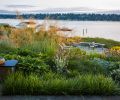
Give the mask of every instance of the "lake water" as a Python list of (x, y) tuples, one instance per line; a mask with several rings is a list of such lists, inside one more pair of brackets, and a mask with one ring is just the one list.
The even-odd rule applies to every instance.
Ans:
[[(111, 39), (118, 41), (120, 41), (120, 22), (115, 22), (99, 21), (48, 21), (48, 23), (57, 25), (61, 27), (66, 27), (74, 30), (71, 32), (64, 33), (67, 34), (69, 36), (74, 36), (89, 37), (98, 37), (102, 38)], [(0, 19), (0, 23), (7, 23), (11, 25), (15, 26), (21, 22), (20, 20), (12, 19)], [(36, 22), (40, 24), (44, 22), (44, 20), (36, 20)]]

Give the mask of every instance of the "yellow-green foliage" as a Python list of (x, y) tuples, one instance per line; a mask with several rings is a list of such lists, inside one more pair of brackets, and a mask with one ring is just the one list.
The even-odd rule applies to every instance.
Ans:
[(77, 36), (75, 37), (60, 37), (62, 42), (68, 45), (72, 44), (73, 43), (77, 43), (81, 42), (81, 38)]
[(110, 55), (117, 56), (119, 56), (120, 58), (120, 46), (116, 46), (112, 47), (109, 51)]
[(115, 46), (110, 49), (113, 51), (120, 52), (120, 46)]

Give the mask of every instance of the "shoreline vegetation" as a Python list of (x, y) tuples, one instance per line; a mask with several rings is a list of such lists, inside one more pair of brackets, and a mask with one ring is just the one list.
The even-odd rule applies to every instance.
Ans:
[[(47, 13), (45, 14), (40, 13), (38, 14), (21, 14), (19, 15), (23, 17), (22, 18), (26, 19), (30, 19), (31, 17), (31, 16), (36, 19), (38, 19), (45, 20), (43, 19), (48, 18), (52, 20), (64, 20), (79, 21), (120, 21), (120, 15), (118, 14), (81, 14), (67, 13), (61, 13), (51, 14)], [(18, 15), (16, 14), (0, 14), (0, 19), (15, 19), (19, 17), (17, 17)]]
[[(26, 28), (22, 29), (7, 27), (0, 26), (0, 57), (6, 58), (5, 60), (15, 59), (19, 61), (18, 65), (16, 67), (15, 72), (10, 74), (6, 73), (0, 74), (2, 89), (2, 95), (120, 95), (120, 42), (98, 38), (93, 38), (71, 37), (66, 37), (61, 33), (57, 31), (56, 26), (54, 23), (55, 27), (50, 27), (46, 31), (45, 25), (41, 27), (39, 31), (36, 32), (34, 28)], [(65, 48), (65, 46), (70, 46), (74, 43), (79, 43), (82, 42), (94, 42), (103, 43), (106, 45), (107, 51), (101, 54), (97, 53), (87, 53), (79, 48), (75, 47)]]

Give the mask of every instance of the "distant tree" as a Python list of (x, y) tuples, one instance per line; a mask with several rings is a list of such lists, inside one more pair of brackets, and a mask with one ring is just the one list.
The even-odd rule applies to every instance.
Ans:
[[(88, 20), (93, 21), (120, 21), (120, 15), (114, 14), (106, 14), (108, 15), (104, 14), (81, 14), (67, 13), (63, 13), (49, 14), (43, 14), (39, 13), (41, 14), (25, 14), (19, 15), (22, 17), (20, 18), (29, 19), (31, 18), (31, 16), (36, 19), (45, 19), (46, 18), (58, 20), (75, 20), (82, 21), (80, 20), (86, 21), (90, 21)], [(0, 14), (0, 18), (5, 18), (3, 19), (7, 18), (14, 19), (18, 18), (18, 14), (14, 15), (6, 14)]]

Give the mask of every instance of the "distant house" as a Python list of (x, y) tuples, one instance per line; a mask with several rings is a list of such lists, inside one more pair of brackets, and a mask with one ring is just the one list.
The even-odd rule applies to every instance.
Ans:
[(22, 22), (17, 25), (19, 28), (35, 28), (36, 27), (36, 23), (32, 21), (31, 22), (29, 21), (27, 22)]
[(67, 32), (68, 30), (68, 32), (73, 30), (66, 27), (62, 27), (62, 28), (54, 26), (50, 26), (50, 28), (56, 29), (56, 31)]

